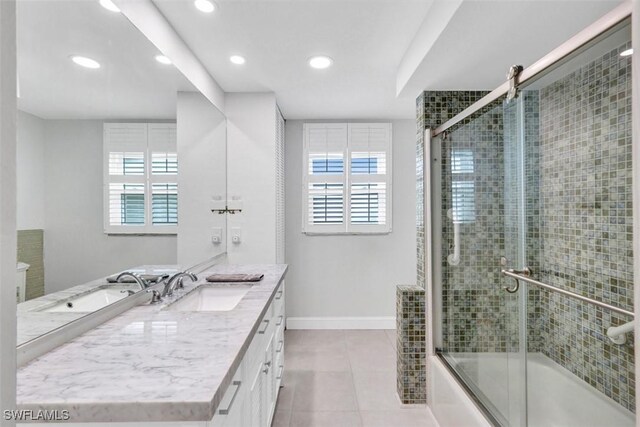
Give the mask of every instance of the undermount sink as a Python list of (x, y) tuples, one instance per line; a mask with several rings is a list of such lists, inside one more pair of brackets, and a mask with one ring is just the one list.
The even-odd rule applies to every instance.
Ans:
[(99, 288), (87, 294), (82, 295), (69, 299), (46, 308), (40, 311), (47, 312), (92, 312), (102, 308), (126, 297), (130, 294), (129, 289), (120, 286), (111, 288)]
[(174, 303), (168, 306), (167, 310), (196, 312), (199, 311), (229, 311), (234, 309), (251, 288), (250, 286), (236, 286), (232, 287), (200, 287), (193, 291)]

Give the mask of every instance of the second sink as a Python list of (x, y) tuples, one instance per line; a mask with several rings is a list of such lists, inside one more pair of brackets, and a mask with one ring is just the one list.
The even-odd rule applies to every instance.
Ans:
[(251, 286), (243, 286), (239, 285), (232, 287), (210, 287), (204, 286), (198, 288), (177, 301), (168, 306), (166, 310), (181, 311), (229, 311), (234, 309), (251, 288)]

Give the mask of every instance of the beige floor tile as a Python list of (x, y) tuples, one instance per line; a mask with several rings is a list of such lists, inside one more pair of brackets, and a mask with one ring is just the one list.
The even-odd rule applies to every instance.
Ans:
[(391, 411), (360, 411), (363, 427), (436, 427), (438, 426), (426, 406), (422, 408), (403, 409)]
[(318, 351), (315, 349), (304, 350), (300, 349), (292, 349), (285, 356), (285, 364), (289, 370), (294, 371), (332, 372), (350, 372), (351, 368), (349, 359), (347, 352), (329, 351)]
[(348, 348), (359, 348), (363, 346), (369, 347), (376, 346), (389, 346), (389, 340), (384, 330), (344, 330), (345, 338)]
[(348, 353), (351, 366), (353, 372), (397, 372), (397, 365), (396, 354), (390, 345), (383, 347), (375, 345), (364, 345), (360, 347), (349, 347)]
[(271, 427), (289, 427), (290, 424), (291, 412), (287, 411), (276, 410), (272, 423)]
[(338, 352), (342, 352), (346, 351), (345, 332), (342, 330), (306, 330), (304, 334), (303, 343), (306, 349), (312, 349), (316, 351)]
[(291, 412), (293, 403), (294, 393), (295, 388), (292, 380), (290, 385), (285, 381), (286, 377), (285, 375), (282, 383), (285, 386), (280, 388), (277, 402), (276, 411), (282, 411)]
[(402, 405), (397, 395), (396, 388), (396, 374), (393, 372), (354, 372), (353, 374), (358, 404), (360, 410), (393, 410), (402, 409)]
[(293, 412), (334, 411), (358, 411), (356, 399), (355, 390), (351, 373), (347, 372), (303, 372), (297, 382), (295, 388), (293, 404)]
[(292, 412), (290, 427), (357, 427), (361, 426), (361, 422), (359, 413), (354, 411), (345, 412), (347, 411), (336, 412), (332, 411), (327, 411), (323, 412)]
[(397, 337), (396, 330), (394, 329), (392, 330), (385, 330), (385, 333), (391, 344), (394, 350), (396, 349), (397, 345)]

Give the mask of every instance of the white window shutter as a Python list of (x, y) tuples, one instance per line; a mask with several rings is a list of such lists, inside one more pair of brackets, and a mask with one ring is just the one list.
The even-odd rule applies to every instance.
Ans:
[(350, 123), (349, 128), (349, 218), (348, 231), (356, 233), (386, 233), (391, 231), (391, 177), (391, 123)]
[(304, 124), (304, 162), (303, 231), (310, 234), (359, 233), (386, 233), (391, 231), (391, 123), (343, 123), (321, 124)]
[(285, 263), (285, 121), (279, 109), (276, 107), (276, 157), (275, 161), (276, 167), (276, 263)]
[(346, 199), (345, 195), (348, 131), (347, 124), (304, 124), (305, 147), (304, 152), (304, 170), (303, 183), (304, 187), (303, 212), (303, 231), (307, 233), (335, 233), (344, 232), (346, 224)]
[(104, 123), (104, 228), (106, 233), (119, 234), (174, 234), (177, 222), (177, 147), (175, 123)]

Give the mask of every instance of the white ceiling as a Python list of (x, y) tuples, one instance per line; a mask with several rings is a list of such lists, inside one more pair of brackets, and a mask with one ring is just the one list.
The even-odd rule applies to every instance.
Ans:
[[(107, 11), (100, 6), (97, 0), (67, 1), (48, 1), (18, 0), (18, 70), (20, 97), (18, 101), (19, 109), (46, 119), (167, 119), (176, 117), (176, 94), (178, 90), (193, 91), (191, 84), (172, 66), (160, 65), (154, 58), (159, 52), (123, 15)], [(100, 62), (102, 67), (96, 70), (85, 69), (74, 64), (68, 56), (75, 54), (90, 57)]]
[[(275, 91), (281, 110), (286, 118), (408, 118), (414, 117), (415, 97), (395, 98), (395, 78), (398, 65), (425, 16), (431, 1), (419, 0), (261, 0), (257, 1), (217, 0), (218, 10), (211, 14), (204, 14), (195, 9), (191, 0), (155, 0), (157, 6), (226, 92)], [(313, 70), (307, 64), (307, 58), (322, 53), (333, 58), (335, 64), (328, 70)], [(247, 58), (246, 64), (239, 67), (230, 63), (228, 57), (233, 54), (241, 54)]]
[[(154, 0), (157, 6), (226, 92), (274, 91), (286, 119), (339, 119), (414, 118), (415, 99), (421, 90), (445, 90), (492, 89), (504, 80), (504, 75), (510, 64), (529, 65), (618, 4), (618, 0), (217, 0), (218, 9), (212, 14), (204, 14), (195, 9), (192, 0)], [(175, 118), (176, 91), (195, 89), (173, 66), (163, 66), (154, 60), (157, 50), (123, 15), (105, 10), (94, 0), (66, 1), (18, 0), (19, 108), (44, 118)], [(68, 59), (74, 53), (96, 58), (103, 66), (98, 70), (86, 70), (75, 65)], [(312, 70), (306, 60), (316, 54), (330, 55), (335, 63), (329, 70)], [(247, 63), (241, 67), (231, 64), (228, 59), (231, 54), (245, 55)]]
[[(510, 66), (516, 64), (527, 67), (620, 4), (621, 0), (468, 0), (462, 1), (444, 29), (431, 36), (432, 42), (408, 79), (398, 82), (398, 92), (403, 95), (416, 94), (423, 90), (492, 90), (506, 80), (506, 74)], [(430, 13), (436, 13), (435, 8), (444, 6), (441, 2), (435, 4)], [(430, 28), (436, 27), (426, 19), (424, 25)]]
[[(529, 65), (618, 4), (620, 0), (294, 0), (217, 0), (218, 9), (213, 14), (204, 14), (194, 9), (192, 0), (153, 0), (157, 6), (226, 92), (274, 91), (286, 119), (369, 118), (413, 118), (415, 114), (415, 99), (422, 89), (491, 90), (505, 80), (505, 72), (511, 64)], [(334, 60), (334, 66), (325, 71), (311, 70), (305, 61), (314, 54), (330, 55)], [(246, 56), (247, 63), (239, 68), (227, 60), (232, 53)]]

